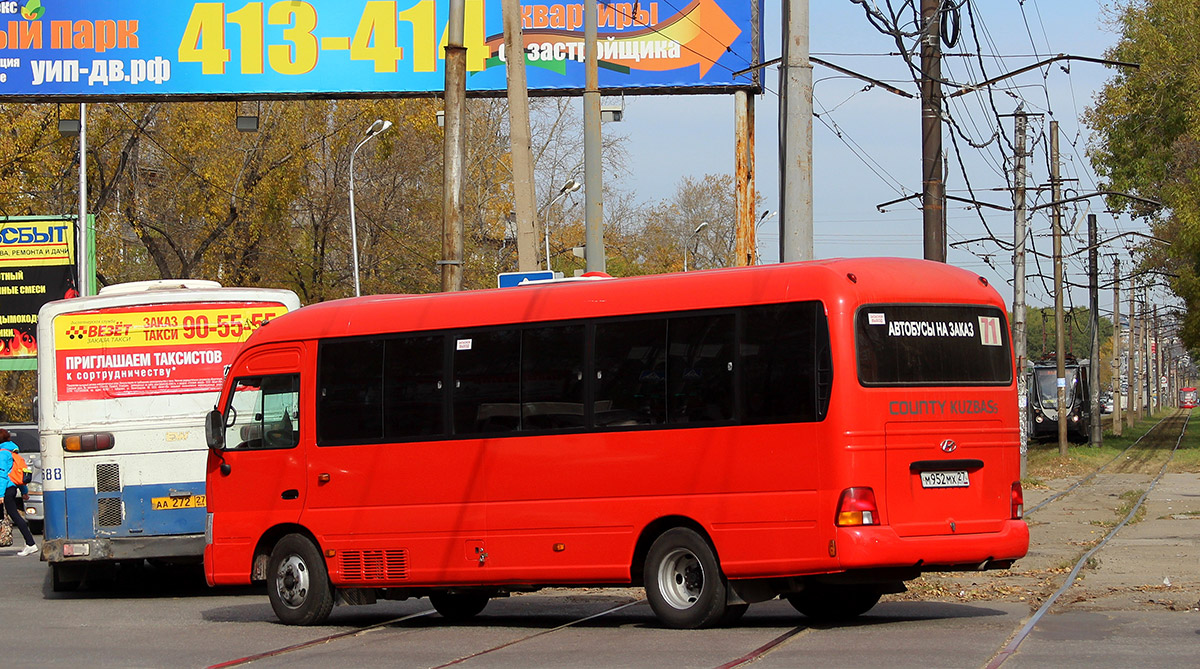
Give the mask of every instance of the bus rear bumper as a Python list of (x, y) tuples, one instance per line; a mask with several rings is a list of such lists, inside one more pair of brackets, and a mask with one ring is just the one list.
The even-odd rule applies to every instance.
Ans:
[(53, 563), (68, 562), (90, 562), (156, 558), (171, 559), (187, 558), (198, 559), (202, 556), (205, 543), (203, 534), (153, 537), (131, 537), (80, 539), (51, 539), (44, 542), (42, 550), (43, 560)]
[(886, 567), (914, 567), (922, 571), (968, 570), (1007, 567), (1013, 561), (1026, 555), (1029, 544), (1029, 531), (1025, 521), (1009, 520), (996, 532), (969, 534), (902, 537), (889, 526), (875, 526), (837, 529), (836, 550), (841, 567), (847, 570)]

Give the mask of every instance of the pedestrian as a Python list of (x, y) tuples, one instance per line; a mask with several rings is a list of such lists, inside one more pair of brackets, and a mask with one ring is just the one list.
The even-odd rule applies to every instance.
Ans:
[(13, 526), (19, 529), (27, 545), (16, 555), (25, 556), (38, 552), (38, 548), (26, 521), (19, 511), (17, 500), (18, 494), (25, 500), (28, 496), (23, 487), (12, 481), (9, 475), (14, 465), (13, 453), (19, 450), (17, 445), (12, 441), (10, 432), (6, 429), (0, 427), (0, 479), (4, 488), (4, 508)]

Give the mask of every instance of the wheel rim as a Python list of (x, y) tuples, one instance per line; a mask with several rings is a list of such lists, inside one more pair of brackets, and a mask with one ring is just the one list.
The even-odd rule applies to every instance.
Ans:
[(674, 549), (661, 561), (658, 573), (658, 584), (664, 600), (672, 607), (680, 610), (689, 608), (697, 602), (703, 590), (705, 577), (703, 566), (693, 553), (684, 549)]
[(309, 590), (309, 571), (303, 559), (295, 555), (291, 555), (281, 563), (275, 578), (275, 587), (281, 601), (286, 605), (292, 608), (297, 608), (303, 605)]

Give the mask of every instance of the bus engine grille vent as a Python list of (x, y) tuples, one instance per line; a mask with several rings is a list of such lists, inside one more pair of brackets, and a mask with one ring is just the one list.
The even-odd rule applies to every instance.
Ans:
[(120, 469), (118, 464), (112, 463), (106, 464), (98, 464), (96, 468), (96, 492), (103, 493), (120, 492)]
[(99, 498), (97, 501), (98, 509), (97, 520), (98, 526), (105, 527), (117, 527), (121, 526), (123, 522), (122, 515), (122, 504), (120, 498)]
[(387, 550), (365, 550), (343, 551), (340, 554), (343, 578), (349, 581), (388, 581), (405, 580), (407, 576), (407, 551), (403, 549), (389, 549)]

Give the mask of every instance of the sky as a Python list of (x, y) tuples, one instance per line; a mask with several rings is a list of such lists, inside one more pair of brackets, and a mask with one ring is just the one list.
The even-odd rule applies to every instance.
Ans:
[[(814, 68), (814, 229), (816, 257), (923, 256), (921, 211), (918, 198), (880, 212), (876, 205), (921, 192), (920, 103), (865, 84), (818, 65)], [(1058, 63), (1014, 77), (991, 95), (970, 94), (955, 98), (949, 109), (957, 127), (957, 154), (947, 127), (942, 139), (949, 162), (946, 182), (947, 194), (978, 199), (1010, 208), (1013, 202), (1006, 175), (1011, 169), (1014, 112), (1021, 103), (1027, 113), (1043, 115), (1030, 119), (1029, 206), (1050, 201), (1049, 192), (1031, 189), (1049, 184), (1048, 149), (1049, 121), (1059, 121), (1063, 176), (1067, 187), (1085, 194), (1099, 189), (1086, 155), (1091, 135), (1080, 117), (1114, 71), (1104, 65), (1073, 61)], [(974, 0), (974, 31), (964, 10), (961, 37), (955, 49), (945, 48), (943, 75), (949, 80), (971, 84), (1061, 54), (1099, 58), (1118, 40), (1109, 25), (1109, 2), (1098, 0)], [(622, 124), (606, 124), (604, 132), (618, 132), (630, 138), (630, 171), (623, 182), (644, 200), (669, 199), (681, 178), (734, 171), (733, 95), (707, 96), (628, 96)], [(810, 50), (812, 55), (917, 94), (917, 89), (891, 38), (878, 32), (866, 19), (862, 7), (849, 0), (810, 0)], [(1012, 252), (992, 242), (953, 244), (988, 235), (983, 219), (994, 235), (1012, 243), (1013, 213), (976, 208), (947, 203), (948, 262), (986, 276), (1011, 305)], [(768, 67), (764, 74), (765, 92), (756, 98), (756, 185), (767, 209), (778, 209), (778, 67)], [(1145, 223), (1105, 213), (1102, 198), (1064, 212), (1064, 225), (1072, 235), (1064, 241), (1064, 255), (1086, 247), (1086, 213), (1097, 213), (1101, 239), (1128, 231), (1146, 231)], [(1036, 275), (1052, 275), (1052, 262), (1029, 260), (1026, 302), (1032, 306), (1053, 306), (1051, 282)], [(764, 0), (765, 60), (780, 56), (781, 13), (779, 0)], [(778, 217), (761, 227), (758, 246), (764, 263), (778, 260)], [(1033, 248), (1051, 254), (1048, 209), (1030, 215)], [(1065, 266), (1068, 281), (1086, 285), (1087, 253), (1070, 256)], [(1088, 306), (1086, 290), (1071, 290), (1066, 305)], [(1123, 243), (1115, 242), (1102, 254), (1121, 254), (1126, 268), (1131, 260)], [(1111, 279), (1112, 256), (1101, 257), (1101, 284)], [(1111, 290), (1101, 290), (1101, 313), (1111, 311)], [(986, 143), (998, 131), (1002, 134), (980, 151), (968, 145)], [(974, 54), (982, 50), (984, 77)], [(1163, 292), (1156, 301), (1165, 304), (1169, 297)]]

